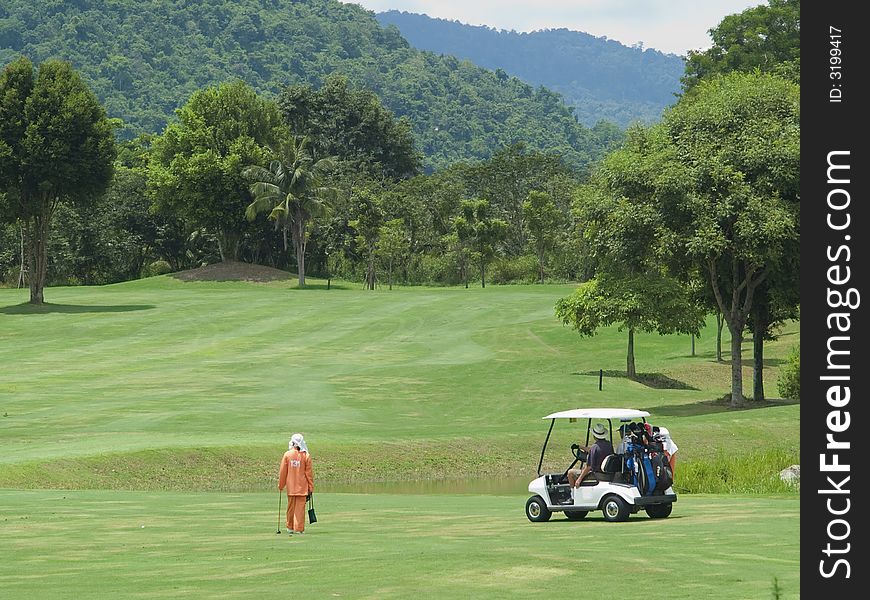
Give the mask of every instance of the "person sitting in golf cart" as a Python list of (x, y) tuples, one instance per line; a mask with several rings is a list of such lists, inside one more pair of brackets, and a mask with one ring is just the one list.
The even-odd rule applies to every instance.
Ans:
[(628, 443), (630, 442), (629, 431), (629, 424), (623, 424), (618, 428), (621, 438), (616, 447), (615, 452), (617, 454), (626, 454), (628, 447)]
[(607, 438), (607, 430), (602, 423), (596, 423), (592, 429), (592, 434), (595, 439), (595, 443), (588, 447), (588, 459), (585, 465), (580, 469), (572, 469), (567, 472), (569, 483), (572, 487), (579, 487), (585, 477), (592, 472), (601, 472), (601, 464), (604, 458), (609, 454), (613, 454), (614, 450), (612, 443)]

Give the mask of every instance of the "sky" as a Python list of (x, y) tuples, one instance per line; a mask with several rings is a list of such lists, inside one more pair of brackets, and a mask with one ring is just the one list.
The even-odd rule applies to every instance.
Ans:
[(347, 3), (358, 4), (369, 10), (382, 12), (393, 9), (476, 25), (482, 25), (521, 32), (552, 28), (565, 28), (615, 40), (629, 46), (641, 42), (645, 48), (652, 48), (668, 53), (684, 55), (690, 50), (705, 49), (712, 43), (707, 31), (715, 26), (727, 15), (741, 12), (747, 8), (767, 4), (766, 0), (749, 1), (745, 0), (355, 0)]

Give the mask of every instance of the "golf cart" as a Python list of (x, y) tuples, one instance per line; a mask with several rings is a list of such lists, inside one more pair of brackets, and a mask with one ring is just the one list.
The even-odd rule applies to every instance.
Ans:
[[(583, 519), (591, 511), (602, 510), (605, 521), (613, 522), (626, 521), (630, 515), (644, 509), (650, 518), (667, 518), (677, 497), (672, 487), (672, 475), (655, 429), (647, 423), (648, 412), (630, 409), (595, 408), (569, 410), (551, 414), (543, 418), (551, 421), (537, 470), (538, 477), (530, 483), (528, 489), (533, 494), (527, 501), (525, 510), (527, 518), (533, 522), (544, 522), (549, 520), (553, 512), (564, 512), (569, 521)], [(623, 454), (612, 454), (606, 457), (601, 465), (602, 472), (590, 472), (575, 489), (568, 483), (568, 470), (586, 465), (593, 423), (606, 423), (610, 440), (616, 450), (619, 439), (613, 440), (614, 430), (624, 425), (628, 434), (626, 450)], [(585, 426), (585, 446), (571, 445), (572, 462), (563, 472), (541, 473), (546, 449), (557, 420), (566, 423), (579, 422)], [(578, 433), (577, 438), (582, 435), (582, 428)]]

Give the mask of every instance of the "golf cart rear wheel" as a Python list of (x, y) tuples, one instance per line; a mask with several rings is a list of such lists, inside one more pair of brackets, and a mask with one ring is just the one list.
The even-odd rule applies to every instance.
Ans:
[(545, 522), (549, 520), (552, 514), (542, 497), (536, 495), (531, 497), (527, 500), (525, 512), (528, 519), (533, 522)]
[(655, 504), (647, 506), (646, 509), (647, 515), (651, 518), (658, 519), (667, 517), (671, 514), (672, 510), (672, 503), (666, 503), (664, 504)]
[(620, 497), (615, 495), (611, 495), (606, 497), (602, 505), (602, 511), (605, 520), (609, 522), (619, 522), (627, 520), (630, 512), (629, 505)]
[(589, 511), (581, 511), (577, 510), (567, 511), (566, 509), (565, 514), (566, 518), (573, 521), (580, 520), (584, 519), (587, 515)]

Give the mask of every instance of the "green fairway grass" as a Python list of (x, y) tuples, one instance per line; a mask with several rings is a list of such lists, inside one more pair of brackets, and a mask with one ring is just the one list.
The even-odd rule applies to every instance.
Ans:
[[(460, 598), (530, 598), (543, 593), (581, 598), (605, 588), (615, 595), (651, 581), (671, 599), (799, 598), (799, 494), (778, 480), (779, 470), (798, 461), (799, 403), (777, 399), (776, 378), (784, 358), (799, 339), (799, 326), (792, 322), (765, 348), (767, 401), (734, 410), (721, 397), (730, 390), (730, 364), (715, 360), (715, 319), (711, 318), (692, 355), (689, 336), (636, 335), (637, 382), (624, 378), (626, 333), (611, 327), (584, 339), (555, 320), (554, 303), (574, 289), (571, 285), (497, 286), (482, 288), (400, 288), (370, 292), (350, 283), (297, 289), (292, 283), (190, 282), (163, 276), (104, 287), (48, 288), (45, 307), (26, 304), (27, 290), (0, 290), (0, 597), (17, 599), (186, 598)], [(599, 511), (576, 523), (556, 514), (549, 523), (531, 524), (522, 513), (549, 423), (541, 417), (558, 410), (597, 406), (645, 409), (654, 424), (667, 425), (679, 447), (675, 487), (680, 495), (671, 517), (653, 521), (640, 512), (624, 523), (604, 523)], [(318, 517), (301, 538), (275, 534), (279, 521), (276, 469), (292, 432), (304, 432), (314, 460)], [(563, 423), (553, 432), (543, 471), (561, 471), (570, 463), (568, 449), (580, 432)], [(751, 392), (750, 347), (746, 344), (745, 390)], [(612, 559), (602, 565), (592, 560), (601, 554)]]
[[(0, 487), (53, 488), (214, 490), (268, 490), (290, 434), (301, 430), (309, 441), (320, 482), (348, 482), (533, 475), (546, 426), (541, 417), (554, 411), (585, 406), (635, 407), (652, 412), (652, 422), (668, 426), (680, 448), (680, 464), (752, 451), (776, 456), (774, 470), (797, 460), (799, 404), (785, 401), (766, 402), (762, 408), (735, 410), (717, 399), (729, 391), (730, 365), (715, 362), (715, 320), (711, 318), (692, 356), (690, 337), (638, 334), (635, 343), (640, 382), (624, 378), (626, 334), (613, 327), (592, 338), (582, 338), (554, 318), (554, 302), (572, 291), (572, 285), (492, 286), (485, 288), (401, 288), (368, 292), (351, 283), (327, 290), (314, 279), (310, 289), (296, 289), (292, 283), (188, 282), (165, 276), (102, 287), (48, 288), (45, 307), (26, 305), (27, 290), (0, 289)], [(787, 325), (779, 340), (766, 344), (768, 398), (775, 398), (778, 367), (800, 336), (796, 323)], [(751, 370), (746, 366), (745, 390), (751, 394)], [(606, 373), (599, 391), (599, 369)]]
[(308, 525), (303, 536), (278, 535), (276, 494), (246, 494), (92, 491), (0, 491), (0, 589), (4, 598), (100, 599), (105, 598), (346, 598), (380, 600), (415, 598), (533, 598), (542, 594), (568, 597), (617, 596), (636, 585), (652, 586), (671, 600), (771, 598), (776, 580), (781, 600), (799, 598), (799, 498), (694, 495), (679, 499), (670, 518), (653, 521), (639, 512), (624, 523), (606, 523), (599, 512), (573, 523), (556, 514), (548, 523), (529, 523), (523, 514), (524, 496), (320, 494), (317, 498), (318, 523)]

